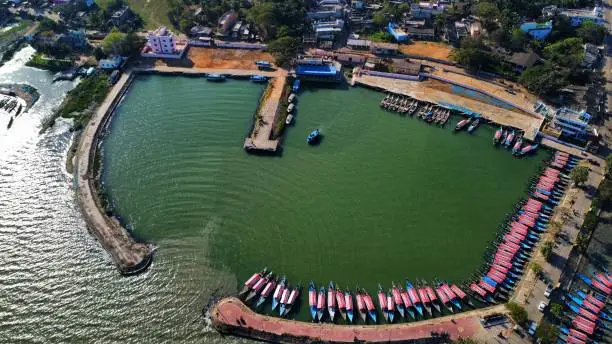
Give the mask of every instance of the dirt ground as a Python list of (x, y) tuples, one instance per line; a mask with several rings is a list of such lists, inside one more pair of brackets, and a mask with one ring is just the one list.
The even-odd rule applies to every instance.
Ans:
[(186, 58), (192, 61), (193, 67), (200, 68), (239, 69), (257, 69), (255, 62), (259, 60), (273, 61), (273, 57), (268, 53), (257, 50), (256, 51), (241, 49), (218, 49), (191, 47)]
[(405, 54), (410, 54), (426, 56), (439, 59), (445, 60), (449, 60), (449, 56), (451, 51), (452, 51), (452, 47), (446, 44), (435, 42), (428, 42), (418, 41), (411, 44), (404, 44), (400, 45), (400, 51)]

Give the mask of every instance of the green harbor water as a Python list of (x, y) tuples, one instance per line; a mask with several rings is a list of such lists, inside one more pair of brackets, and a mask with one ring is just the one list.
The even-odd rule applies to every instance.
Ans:
[[(492, 147), (493, 126), (481, 126), (472, 134), (452, 132), (457, 116), (444, 128), (381, 110), (378, 105), (384, 94), (363, 88), (332, 88), (306, 87), (299, 94), (295, 124), (286, 131), (281, 157), (251, 156), (241, 149), (264, 86), (243, 81), (229, 80), (223, 83), (213, 83), (197, 78), (154, 76), (139, 76), (116, 114), (104, 143), (104, 164), (102, 178), (107, 193), (116, 210), (139, 237), (158, 246), (151, 269), (171, 266), (172, 283), (181, 291), (206, 295), (235, 293), (245, 279), (265, 265), (278, 274), (285, 274), (292, 286), (300, 282), (305, 286), (300, 302), (307, 304), (306, 289), (310, 279), (325, 285), (332, 279), (342, 288), (360, 285), (374, 295), (379, 282), (388, 289), (393, 281), (438, 278), (458, 282), (468, 279), (482, 263), (485, 246), (496, 236), (499, 224), (518, 199), (525, 196), (527, 179), (536, 173), (546, 152), (524, 159), (514, 159), (507, 150)], [(306, 135), (317, 127), (324, 135), (319, 146), (305, 144)], [(194, 305), (192, 297), (185, 306), (194, 310), (205, 305)], [(303, 306), (297, 319), (309, 319)], [(174, 301), (179, 308), (182, 300), (177, 296)]]

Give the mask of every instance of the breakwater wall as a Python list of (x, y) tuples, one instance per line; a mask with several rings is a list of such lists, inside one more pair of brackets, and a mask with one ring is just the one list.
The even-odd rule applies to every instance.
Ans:
[(144, 243), (136, 242), (127, 230), (123, 228), (117, 219), (109, 216), (103, 206), (97, 186), (99, 171), (97, 167), (98, 153), (103, 132), (110, 122), (112, 115), (129, 88), (135, 77), (135, 73), (129, 73), (122, 76), (117, 84), (111, 90), (104, 101), (90, 120), (89, 124), (84, 129), (77, 154), (77, 175), (78, 189), (77, 193), (79, 204), (90, 232), (101, 244), (108, 253), (121, 273), (127, 275), (136, 274), (143, 271), (150, 265), (152, 258), (152, 247)]
[(380, 343), (444, 343), (461, 338), (469, 338), (482, 329), (480, 318), (487, 315), (503, 313), (507, 312), (503, 305), (486, 308), (444, 317), (417, 322), (382, 325), (338, 325), (331, 323), (309, 323), (272, 317), (255, 313), (236, 297), (228, 297), (222, 299), (213, 306), (210, 312), (213, 327), (220, 332), (254, 339), (277, 343), (353, 343), (357, 342)]

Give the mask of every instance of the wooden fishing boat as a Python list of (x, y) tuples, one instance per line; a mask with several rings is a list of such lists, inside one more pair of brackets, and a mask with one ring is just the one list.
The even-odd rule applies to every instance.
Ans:
[(469, 134), (470, 133), (473, 132), (478, 126), (480, 122), (480, 118), (478, 118), (470, 124), (467, 130)]
[(290, 285), (287, 285), (287, 286), (283, 291), (280, 301), (279, 314), (281, 317), (283, 316), (286, 310), (287, 303), (291, 292), (292, 292)]
[(386, 296), (381, 285), (379, 283), (378, 288), (378, 293), (377, 293), (379, 305), (380, 308), (386, 321), (388, 321), (388, 313), (386, 307), (387, 307), (387, 303)]
[(277, 307), (279, 303), (286, 286), (287, 281), (284, 275), (281, 279), (280, 283), (277, 285), (272, 298), (272, 312)]
[(325, 308), (325, 289), (322, 285), (319, 290), (319, 292), (317, 296), (317, 315), (318, 321), (321, 321), (323, 317)]
[(209, 81), (223, 81), (226, 79), (226, 75), (211, 73), (206, 75), (206, 79)]
[(401, 287), (399, 287), (400, 291), (400, 295), (402, 299), (402, 301), (406, 311), (414, 321), (416, 319), (415, 314), (413, 310), (413, 306), (412, 302), (411, 302), (407, 292)]
[(401, 296), (400, 292), (398, 288), (395, 284), (396, 283), (392, 282), (392, 294), (399, 313), (403, 319), (405, 316), (405, 310)]
[(266, 300), (271, 294), (275, 287), (276, 287), (277, 281), (276, 279), (272, 279), (267, 283), (262, 292), (256, 304), (256, 308), (260, 307)]
[(454, 129), (455, 131), (459, 131), (461, 130), (471, 123), (471, 118), (466, 118), (468, 119), (464, 119), (458, 122)]
[(285, 316), (290, 313), (301, 291), (302, 287), (299, 283), (298, 286), (292, 290), (289, 296), (289, 299), (287, 300), (285, 310), (282, 316)]
[(509, 147), (513, 141), (515, 136), (515, 132), (516, 131), (512, 130), (505, 140), (504, 145), (505, 147)]
[(375, 307), (372, 298), (365, 290), (366, 289), (362, 289), (362, 293), (364, 297), (364, 300), (368, 314), (368, 315), (374, 323), (377, 323), (377, 317)]
[(327, 307), (331, 322), (335, 322), (334, 321), (336, 310), (336, 304), (335, 291), (334, 286), (332, 281), (331, 280), (328, 286), (327, 297)]
[(367, 310), (364, 298), (364, 296), (360, 290), (359, 291), (359, 287), (356, 288), (356, 289), (357, 309), (359, 314), (361, 318), (364, 323), (366, 322)]
[(245, 301), (246, 302), (250, 301), (252, 298), (260, 294), (263, 289), (272, 278), (274, 273), (270, 272), (267, 275), (260, 279), (259, 279), (257, 283), (252, 287), (250, 292), (246, 298)]
[(513, 155), (517, 155), (521, 150), (522, 142), (523, 142), (522, 137), (518, 137), (518, 138), (512, 149), (512, 153)]
[(344, 297), (346, 312), (348, 319), (349, 323), (352, 323), (354, 318), (353, 305), (353, 299), (349, 289), (348, 286), (346, 290), (344, 293)]
[(316, 287), (313, 281), (310, 281), (309, 288), (309, 305), (311, 317), (313, 321), (317, 321), (317, 298)]
[(251, 288), (253, 286), (267, 273), (267, 268), (263, 268), (260, 272), (255, 273), (246, 281), (244, 283), (243, 289), (239, 292), (239, 296), (244, 294), (248, 292)]
[(336, 288), (335, 292), (336, 300), (337, 305), (339, 310), (342, 317), (345, 321), (347, 320), (346, 307), (344, 298), (344, 294), (341, 289), (337, 288)]
[(425, 288), (420, 287), (420, 286), (417, 279), (417, 292), (422, 302), (423, 306), (427, 312), (430, 316), (430, 317), (433, 316), (432, 309), (430, 305), (430, 300), (427, 293)]
[(387, 304), (387, 308), (388, 322), (391, 323), (394, 321), (395, 309), (395, 304), (391, 289), (387, 293), (387, 298), (386, 296)]
[(422, 304), (414, 287), (407, 279), (406, 281), (406, 290), (411, 301), (414, 307), (420, 316), (423, 317), (423, 309)]

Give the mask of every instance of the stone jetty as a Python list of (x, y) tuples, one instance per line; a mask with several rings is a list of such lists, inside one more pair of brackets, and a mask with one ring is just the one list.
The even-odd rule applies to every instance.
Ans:
[(150, 246), (144, 243), (136, 242), (126, 230), (122, 227), (117, 219), (109, 217), (103, 209), (96, 185), (97, 172), (94, 167), (101, 131), (109, 121), (115, 108), (128, 88), (133, 78), (132, 72), (123, 75), (117, 83), (111, 90), (104, 101), (90, 120), (82, 135), (76, 157), (77, 161), (78, 200), (89, 230), (97, 239), (109, 254), (122, 274), (134, 274), (142, 271), (150, 265), (152, 250)]
[(339, 325), (328, 323), (309, 323), (272, 317), (259, 314), (252, 311), (241, 301), (234, 297), (222, 298), (211, 309), (212, 324), (219, 332), (277, 343), (318, 343), (322, 342), (337, 343), (349, 343), (362, 342), (377, 343), (424, 342), (431, 342), (432, 332), (443, 333), (448, 333), (451, 339), (471, 337), (482, 329), (480, 318), (486, 315), (506, 312), (503, 305), (462, 313), (455, 315), (417, 322), (382, 325)]

